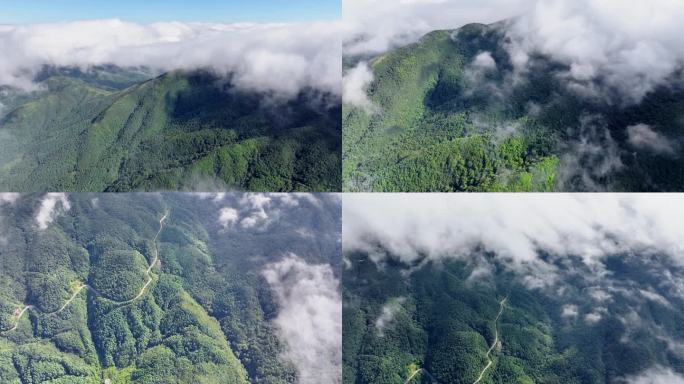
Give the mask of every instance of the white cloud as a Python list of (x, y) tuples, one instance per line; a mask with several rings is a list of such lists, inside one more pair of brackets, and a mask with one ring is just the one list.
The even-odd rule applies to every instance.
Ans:
[(530, 265), (544, 269), (543, 278), (552, 278), (553, 266), (538, 258), (541, 251), (553, 256), (579, 256), (587, 266), (598, 265), (606, 255), (638, 250), (657, 251), (667, 255), (679, 265), (684, 265), (684, 227), (678, 224), (684, 213), (684, 195), (660, 195), (534, 194), (527, 195), (511, 194), (490, 195), (446, 194), (423, 195), (419, 194), (355, 194), (343, 196), (343, 243), (345, 251), (362, 250), (377, 252), (377, 244), (406, 262), (414, 262), (424, 256), (434, 259), (453, 257), (464, 257), (480, 247), (510, 261), (513, 266)]
[(625, 382), (628, 384), (684, 384), (684, 377), (668, 368), (656, 366), (647, 370), (640, 374), (626, 378)]
[(233, 226), (239, 219), (239, 214), (237, 210), (229, 207), (224, 207), (219, 212), (219, 223), (225, 228), (229, 228)]
[(627, 127), (628, 139), (629, 143), (636, 148), (649, 150), (655, 153), (662, 153), (671, 155), (675, 153), (674, 145), (666, 138), (654, 130), (650, 126), (643, 124), (638, 124), (636, 125)]
[[(514, 76), (506, 76), (502, 83), (495, 82), (487, 79), (487, 75), (498, 70), (497, 64), (490, 52), (481, 52), (466, 66), (463, 74), (466, 86), (465, 91), (466, 96), (471, 97), (477, 92), (501, 99), (505, 98), (510, 92), (515, 81)], [(502, 138), (508, 136), (517, 130), (517, 123), (507, 124), (499, 128), (495, 131), (500, 134)], [(480, 125), (484, 128), (491, 127), (492, 123), (488, 121), (484, 122), (480, 117), (474, 117), (475, 124)]]
[(261, 209), (262, 211), (266, 207), (271, 204), (272, 200), (268, 194), (256, 193), (247, 193), (241, 200), (241, 204), (250, 206), (252, 209), (257, 210)]
[(596, 324), (601, 321), (603, 317), (601, 313), (592, 312), (594, 313), (590, 313), (585, 316), (585, 321), (588, 325), (592, 325)]
[(327, 383), (341, 383), (342, 335), (342, 306), (338, 280), (329, 265), (311, 265), (295, 255), (290, 255), (281, 261), (268, 265), (262, 273), (276, 295), (280, 309), (274, 322), (278, 327), (280, 336), (287, 346), (284, 358), (294, 363), (298, 371), (298, 382), (302, 384)]
[(124, 67), (144, 66), (163, 71), (183, 69), (211, 68), (221, 74), (233, 73), (233, 82), (239, 87), (291, 97), (307, 86), (337, 94), (341, 92), (341, 43), (339, 23), (326, 22), (299, 24), (224, 24), (168, 22), (143, 25), (114, 19), (30, 25), (0, 26), (0, 50), (13, 53), (0, 56), (0, 84), (30, 89), (34, 87), (32, 77), (45, 65), (89, 67), (95, 65), (112, 64)]
[(578, 139), (565, 143), (566, 151), (561, 157), (561, 166), (558, 172), (558, 185), (564, 186), (577, 184), (575, 178), (579, 177), (581, 181), (580, 186), (589, 191), (600, 191), (607, 188), (602, 180), (607, 175), (623, 169), (624, 165), (622, 161), (620, 148), (612, 136), (603, 118), (598, 115), (586, 115), (581, 117), (579, 126), (572, 130), (573, 134)]
[[(244, 229), (262, 231), (281, 218), (283, 211), (299, 207), (308, 204), (318, 208), (323, 208), (322, 201), (315, 194), (307, 193), (192, 193), (192, 195), (202, 200), (207, 200), (220, 206), (218, 210), (218, 223), (227, 229), (237, 227)], [(310, 233), (301, 232), (302, 237), (310, 237)]]
[(251, 211), (248, 216), (242, 219), (240, 223), (241, 226), (246, 229), (253, 228), (267, 224), (269, 219), (269, 215), (266, 211), (266, 208), (271, 204), (272, 200), (268, 195), (257, 193), (248, 193), (241, 198), (240, 202), (241, 206), (249, 207)]
[(348, 270), (352, 268), (352, 264), (350, 260), (345, 256), (343, 256), (342, 261), (343, 261), (343, 265), (345, 270)]
[(372, 111), (373, 105), (367, 94), (367, 87), (373, 80), (373, 74), (367, 62), (359, 62), (357, 66), (347, 71), (343, 78), (343, 102), (366, 109), (368, 111)]
[(402, 309), (402, 305), (406, 302), (406, 298), (402, 297), (389, 300), (385, 305), (383, 305), (381, 313), (375, 322), (375, 326), (379, 337), (384, 337), (384, 333), (387, 328), (391, 326), (394, 321), (395, 317)]
[(496, 62), (492, 56), (490, 52), (482, 52), (477, 55), (473, 61), (472, 66), (478, 69), (487, 71), (496, 70), (497, 66)]
[(455, 29), (472, 22), (491, 23), (516, 15), (531, 4), (533, 0), (367, 0), (344, 0), (343, 5), (345, 55), (380, 53), (392, 47), (416, 41), (425, 33), (438, 29)]
[(568, 75), (570, 79), (580, 82), (592, 81), (601, 78), (611, 87), (619, 91), (627, 102), (639, 100), (658, 84), (662, 83), (680, 66), (684, 57), (684, 48), (680, 43), (680, 37), (684, 32), (684, 25), (680, 22), (684, 15), (684, 3), (674, 0), (656, 0), (645, 2), (631, 2), (627, 4), (620, 0), (538, 0), (533, 8), (520, 17), (514, 25), (512, 52), (514, 56), (519, 57), (518, 64), (525, 65), (530, 53), (539, 52), (567, 64), (570, 68)]
[(493, 271), (491, 265), (487, 263), (482, 263), (476, 266), (472, 271), (466, 280), (466, 284), (471, 285), (484, 282), (486, 283), (490, 282), (490, 281), (493, 276)]
[(258, 226), (262, 223), (264, 223), (268, 220), (268, 216), (264, 210), (260, 210), (253, 213), (249, 216), (244, 218), (240, 223), (243, 228), (248, 229), (254, 228)]
[(38, 226), (41, 230), (45, 229), (53, 222), (60, 210), (59, 211), (58, 203), (62, 210), (67, 211), (71, 208), (68, 197), (65, 193), (47, 193), (41, 201), (40, 206), (36, 214), (35, 219)]
[(602, 303), (608, 301), (612, 299), (612, 295), (609, 293), (599, 288), (594, 287), (594, 288), (590, 290), (589, 295), (596, 301), (600, 303)]
[(15, 202), (19, 199), (21, 195), (18, 193), (0, 193), (0, 205), (10, 203), (8, 204), (12, 204)]
[(654, 302), (666, 307), (671, 307), (670, 303), (666, 298), (659, 294), (655, 292), (649, 290), (639, 289), (640, 294), (646, 299), (650, 301)]
[(568, 318), (573, 319), (577, 317), (579, 313), (578, 308), (576, 305), (565, 305), (562, 309), (562, 311), (561, 316), (564, 318)]
[(607, 92), (593, 81), (600, 78), (608, 87), (620, 93), (620, 102), (636, 102), (659, 84), (663, 84), (674, 71), (682, 66), (684, 59), (684, 46), (680, 41), (684, 31), (684, 3), (676, 0), (658, 0), (626, 3), (622, 0), (420, 0), (407, 1), (385, 0), (346, 0), (343, 5), (345, 25), (344, 52), (348, 55), (381, 53), (393, 47), (416, 41), (425, 33), (439, 29), (455, 29), (469, 23), (489, 23), (515, 18), (509, 34), (513, 41), (508, 47), (511, 59), (521, 73), (527, 70), (531, 55), (539, 52), (567, 65), (569, 69), (565, 75), (575, 89), (605, 96)]

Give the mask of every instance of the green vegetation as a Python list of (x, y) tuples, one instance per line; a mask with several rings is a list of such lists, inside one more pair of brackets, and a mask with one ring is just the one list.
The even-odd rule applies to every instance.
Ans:
[(117, 301), (124, 301), (129, 300), (135, 297), (143, 286), (145, 281), (147, 265), (144, 260), (144, 256), (136, 251), (111, 251), (101, 255), (94, 266), (91, 280), (94, 288), (105, 296)]
[[(611, 299), (597, 305), (589, 293), (603, 287), (573, 260), (558, 261), (558, 282), (555, 288), (529, 288), (522, 278), (493, 257), (486, 257), (492, 266), (492, 277), (474, 279), (469, 278), (477, 266), (464, 261), (427, 262), (406, 275), (408, 267), (391, 259), (378, 267), (367, 253), (346, 254), (351, 263), (343, 275), (344, 311), (343, 363), (345, 384), (379, 383), (402, 384), (418, 369), (422, 369), (412, 383), (474, 383), (487, 365), (487, 351), (493, 343), (498, 329), (499, 341), (491, 353), (492, 366), (486, 370), (480, 383), (613, 383), (655, 365), (670, 367), (677, 372), (684, 373), (684, 358), (668, 343), (668, 339), (679, 340), (683, 338), (684, 302), (676, 293), (662, 286), (661, 276), (683, 272), (664, 258), (645, 259), (640, 256), (618, 255), (609, 259), (606, 265), (605, 287), (613, 287)], [(670, 304), (651, 302), (638, 304), (639, 289), (659, 292)], [(388, 304), (395, 303), (402, 297), (401, 305), (395, 308), (392, 319), (385, 317)], [(589, 321), (585, 315), (603, 307), (599, 320)], [(502, 299), (508, 296), (497, 327), (495, 323)], [(566, 305), (575, 305), (576, 314), (563, 315)], [(566, 292), (559, 295), (559, 285)], [(381, 330), (378, 325), (384, 316)]]
[[(678, 191), (684, 186), (684, 160), (679, 156), (635, 147), (629, 141), (626, 127), (644, 123), (678, 147), (683, 118), (682, 90), (677, 87), (664, 87), (649, 94), (638, 106), (626, 106), (600, 98), (583, 97), (565, 84), (562, 74), (567, 68), (544, 57), (534, 57), (531, 70), (523, 74), (515, 71), (506, 48), (505, 24), (488, 25), (472, 24), (457, 30), (431, 32), (415, 43), (374, 58), (369, 62), (374, 78), (366, 90), (373, 107), (365, 108), (349, 104), (343, 105), (343, 187), (344, 191), (407, 192), (499, 191), (570, 191), (602, 189), (624, 191)], [(478, 68), (473, 65), (477, 56), (489, 52), (497, 68)], [(344, 65), (349, 68), (356, 64), (348, 59)], [(598, 146), (598, 151), (589, 151), (591, 145)]]
[[(141, 383), (261, 383), (280, 384), (297, 382), (297, 372), (290, 362), (282, 358), (284, 348), (271, 321), (278, 312), (278, 305), (261, 273), (265, 264), (278, 260), (289, 250), (314, 263), (331, 262), (338, 264), (339, 204), (334, 198), (318, 197), (317, 205), (303, 201), (297, 206), (277, 206), (280, 218), (271, 231), (234, 230), (228, 235), (218, 220), (217, 209), (224, 206), (240, 207), (241, 194), (231, 195), (222, 203), (188, 194), (73, 194), (68, 197), (72, 208), (61, 213), (47, 229), (41, 231), (35, 224), (35, 210), (42, 196), (22, 195), (16, 203), (0, 206), (2, 241), (0, 248), (0, 383), (101, 383), (108, 378), (112, 384)], [(155, 258), (155, 242), (163, 212), (170, 212), (157, 239), (160, 264), (151, 269), (149, 286), (142, 290), (148, 280), (146, 270)], [(310, 240), (303, 239), (297, 231), (304, 227), (316, 236)], [(32, 305), (18, 321), (14, 310)]]
[(214, 185), (257, 191), (336, 191), (340, 189), (340, 107), (334, 103), (334, 97), (307, 91), (294, 100), (272, 100), (270, 96), (241, 91), (205, 72), (173, 72), (140, 82), (141, 73), (130, 73), (131, 84), (124, 83), (125, 73), (113, 70), (88, 73), (58, 71), (46, 73), (41, 84), (47, 90), (23, 96), (8, 93), (6, 107), (0, 118), (0, 186), (3, 190), (26, 191), (91, 191), (170, 190), (193, 189)]

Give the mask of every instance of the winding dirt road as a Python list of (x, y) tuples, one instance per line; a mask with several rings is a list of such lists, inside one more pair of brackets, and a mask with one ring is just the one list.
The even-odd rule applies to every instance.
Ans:
[(151, 273), (151, 271), (156, 264), (158, 263), (159, 259), (159, 254), (157, 244), (157, 239), (161, 232), (163, 228), (163, 224), (168, 215), (167, 211), (159, 221), (160, 227), (158, 231), (153, 240), (154, 254), (154, 258), (150, 264), (146, 272), (147, 281), (146, 282), (140, 291), (137, 296), (132, 299), (125, 301), (116, 303), (124, 305), (131, 303), (137, 300), (142, 297), (146, 289), (151, 283), (153, 280)]
[(488, 364), (484, 367), (480, 374), (478, 378), (473, 384), (478, 384), (483, 379), (486, 372), (491, 366), (493, 362), (490, 356), (492, 352), (496, 346), (499, 342), (498, 321), (504, 310), (506, 301), (507, 301), (508, 297), (505, 297), (500, 303), (500, 309), (498, 314), (495, 319), (495, 338), (487, 353)]
[[(151, 271), (159, 261), (159, 253), (157, 243), (157, 239), (163, 229), (164, 222), (169, 215), (169, 211), (166, 211), (162, 218), (159, 221), (159, 229), (153, 240), (153, 244), (154, 258), (146, 271), (146, 275), (147, 281), (141, 289), (137, 296), (132, 299), (120, 302), (115, 300), (107, 299), (121, 305), (126, 305), (134, 302), (143, 296), (147, 288), (153, 280), (151, 273)], [(47, 312), (41, 311), (32, 305), (25, 306), (17, 316), (14, 326), (12, 328), (5, 330), (0, 330), (0, 335), (14, 331), (18, 328), (20, 320), (29, 309), (34, 309), (46, 315), (48, 315), (60, 313), (66, 309), (84, 289), (90, 289), (98, 296), (105, 297), (88, 284), (82, 284), (62, 306), (58, 310), (51, 312)]]

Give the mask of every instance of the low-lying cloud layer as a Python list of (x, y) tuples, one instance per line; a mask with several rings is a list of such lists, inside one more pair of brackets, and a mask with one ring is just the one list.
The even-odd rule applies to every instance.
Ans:
[(680, 41), (684, 26), (681, 21), (684, 16), (684, 3), (670, 0), (656, 0), (645, 2), (631, 2), (627, 4), (619, 0), (537, 0), (532, 9), (520, 17), (513, 26), (511, 51), (517, 65), (523, 67), (529, 62), (529, 53), (538, 52), (548, 55), (570, 66), (567, 77), (591, 90), (587, 83), (600, 79), (628, 101), (637, 102), (647, 93), (666, 81), (684, 63), (684, 48)]
[(628, 251), (656, 251), (667, 255), (680, 266), (684, 264), (684, 228), (677, 223), (684, 214), (684, 195), (609, 195), (579, 194), (517, 195), (513, 194), (491, 195), (438, 194), (432, 195), (404, 194), (386, 194), (382, 196), (367, 194), (344, 195), (343, 214), (343, 243), (345, 252), (356, 250), (374, 251), (379, 245), (409, 264), (426, 256), (433, 259), (463, 256), (481, 247), (517, 264), (539, 262), (541, 252), (553, 255), (581, 257), (586, 265), (596, 264), (605, 256)]
[[(684, 340), (665, 328), (666, 319), (681, 311), (684, 300), (684, 229), (679, 223), (684, 211), (684, 195), (559, 194), (385, 194), (381, 196), (369, 194), (347, 194), (343, 202), (343, 245), (345, 254), (361, 250), (383, 271), (389, 258), (404, 262), (403, 272), (407, 276), (424, 265), (437, 266), (448, 260), (463, 261), (467, 284), (480, 284), (501, 289), (509, 286), (499, 278), (511, 273), (516, 282), (558, 304), (556, 316), (567, 329), (599, 327), (611, 321), (623, 327), (618, 331), (620, 347), (634, 348), (647, 338), (674, 355), (684, 357)], [(631, 383), (680, 383), (683, 377), (669, 369), (656, 367), (618, 382)], [(380, 335), (397, 312), (390, 301), (375, 321)], [(631, 373), (640, 372), (636, 367)]]
[(398, 45), (406, 44), (414, 41), (427, 32), (438, 29), (453, 29), (472, 22), (492, 23), (515, 15), (531, 3), (531, 0), (344, 0), (343, 5), (343, 15), (345, 26), (344, 53), (350, 55), (380, 53)]
[(311, 265), (295, 255), (289, 255), (281, 261), (268, 265), (262, 273), (276, 295), (280, 308), (274, 323), (278, 326), (280, 336), (287, 346), (283, 357), (295, 364), (298, 372), (298, 383), (304, 384), (325, 383), (340, 383), (342, 376), (341, 364), (342, 358), (342, 307), (339, 283), (330, 265)]
[(33, 77), (46, 65), (79, 67), (87, 70), (91, 66), (111, 64), (123, 67), (147, 67), (162, 71), (181, 69), (211, 68), (220, 74), (232, 74), (236, 85), (243, 88), (291, 96), (308, 87), (339, 94), (341, 85), (341, 41), (338, 23), (327, 22), (299, 24), (220, 24), (167, 22), (144, 25), (112, 19), (34, 25), (0, 26), (0, 50), (5, 53), (0, 58), (0, 84), (27, 89), (34, 88)]
[(604, 97), (618, 94), (620, 103), (638, 102), (644, 95), (659, 85), (667, 84), (670, 77), (681, 68), (684, 61), (684, 47), (679, 41), (684, 32), (684, 5), (681, 1), (665, 0), (626, 3), (620, 0), (449, 0), (349, 0), (344, 5), (345, 30), (344, 53), (350, 55), (381, 53), (393, 47), (415, 41), (426, 32), (438, 29), (455, 29), (469, 23), (491, 23), (506, 19), (512, 19), (507, 32), (512, 42), (506, 47), (517, 72), (524, 73), (528, 70), (534, 54), (540, 53), (567, 65), (569, 70), (563, 75), (574, 88), (588, 95)]

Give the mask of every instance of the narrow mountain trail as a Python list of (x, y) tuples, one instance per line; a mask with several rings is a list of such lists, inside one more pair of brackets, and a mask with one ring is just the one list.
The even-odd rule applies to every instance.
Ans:
[(119, 304), (124, 305), (134, 302), (143, 296), (144, 293), (148, 286), (152, 283), (153, 279), (151, 273), (151, 271), (154, 267), (159, 261), (159, 255), (157, 243), (157, 239), (161, 232), (163, 228), (163, 224), (168, 215), (168, 211), (159, 221), (160, 227), (158, 231), (153, 240), (154, 254), (154, 258), (150, 264), (146, 272), (147, 281), (146, 282), (140, 291), (137, 296), (132, 299), (126, 301), (120, 302), (115, 302)]
[(491, 354), (492, 352), (499, 342), (498, 321), (503, 312), (505, 308), (505, 304), (508, 298), (509, 297), (505, 297), (500, 303), (500, 309), (495, 319), (495, 338), (486, 355), (488, 360), (488, 362), (481, 372), (477, 380), (472, 384), (477, 384), (482, 381), (486, 372), (491, 366), (493, 362), (491, 358)]
[(82, 284), (62, 306), (58, 310), (50, 312), (41, 311), (32, 305), (25, 306), (17, 316), (14, 326), (6, 330), (0, 330), (0, 335), (6, 334), (15, 330), (18, 328), (20, 320), (29, 309), (33, 309), (46, 315), (58, 314), (65, 310), (76, 298), (84, 289), (91, 289), (96, 296), (101, 297), (120, 305), (128, 305), (140, 299), (144, 294), (148, 286), (152, 283), (153, 279), (151, 272), (154, 267), (159, 261), (159, 252), (157, 244), (157, 240), (163, 229), (164, 223), (170, 212), (166, 211), (162, 218), (159, 221), (159, 229), (153, 240), (153, 247), (154, 257), (146, 271), (146, 282), (137, 295), (132, 299), (124, 301), (117, 301), (104, 297), (101, 293), (91, 286), (87, 284)]
[(410, 376), (407, 379), (404, 383), (405, 384), (409, 384), (413, 379), (416, 375), (423, 371), (423, 369), (421, 368), (419, 369), (418, 369)]
[(433, 383), (437, 383), (437, 381), (428, 371), (423, 368), (419, 368), (406, 380), (404, 384), (409, 384), (415, 377), (417, 375), (422, 372), (426, 374), (430, 379)]

